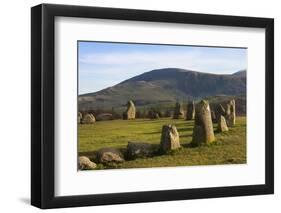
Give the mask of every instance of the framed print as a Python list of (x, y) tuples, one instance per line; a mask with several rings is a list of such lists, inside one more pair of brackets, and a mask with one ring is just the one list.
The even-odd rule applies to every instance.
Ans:
[(77, 6), (43, 4), (31, 8), (31, 59), (32, 132), (31, 145), (31, 204), (40, 208), (52, 208), (97, 205), (146, 202), (268, 194), (274, 193), (274, 20), (269, 18), (244, 17), (157, 11), (135, 10)]

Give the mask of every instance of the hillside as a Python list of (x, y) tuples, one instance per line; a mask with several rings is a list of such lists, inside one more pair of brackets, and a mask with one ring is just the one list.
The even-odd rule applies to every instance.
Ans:
[(211, 96), (246, 96), (246, 71), (244, 70), (228, 75), (220, 75), (193, 71), (175, 68), (166, 68), (164, 69), (159, 69), (150, 71), (126, 80), (116, 85), (94, 93), (83, 94), (79, 96), (79, 110), (91, 110), (101, 108), (105, 108), (120, 107), (124, 106), (129, 99), (134, 100), (136, 106), (147, 106), (155, 104), (164, 104), (173, 103), (176, 101), (184, 101), (192, 99), (198, 99)]

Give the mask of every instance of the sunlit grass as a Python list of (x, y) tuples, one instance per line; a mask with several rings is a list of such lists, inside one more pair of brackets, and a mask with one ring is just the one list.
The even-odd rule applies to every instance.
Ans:
[[(188, 146), (192, 139), (193, 121), (186, 121), (182, 119), (177, 120), (173, 119), (163, 119), (153, 120), (147, 119), (125, 120), (102, 121), (89, 125), (79, 125), (79, 154), (87, 155), (91, 158), (94, 152), (99, 149), (105, 147), (126, 148), (128, 141), (148, 142), (156, 145), (160, 143), (161, 131), (163, 124), (175, 124), (180, 135), (180, 140), (182, 148), (167, 155), (159, 155), (149, 158), (145, 158), (129, 161), (116, 165), (115, 168), (136, 168), (151, 167), (174, 166), (201, 165), (230, 164), (237, 164), (246, 163), (246, 117), (238, 117), (236, 126), (225, 133), (218, 133), (215, 131), (216, 141), (210, 146), (192, 147)], [(213, 128), (216, 130), (216, 123)]]

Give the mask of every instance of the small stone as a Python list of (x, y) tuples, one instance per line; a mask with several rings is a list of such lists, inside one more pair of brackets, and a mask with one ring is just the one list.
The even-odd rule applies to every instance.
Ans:
[(122, 154), (118, 149), (112, 148), (102, 148), (104, 149), (100, 149), (97, 153), (97, 156), (98, 162), (105, 164), (108, 163), (120, 163), (124, 161), (123, 155)]
[(91, 124), (95, 123), (96, 119), (95, 119), (94, 115), (93, 115), (89, 113), (90, 114), (86, 114), (81, 121), (82, 124)]
[(80, 156), (79, 159), (78, 166), (79, 170), (88, 170), (95, 169), (97, 165), (94, 162), (90, 161), (90, 159), (88, 157), (84, 156)]

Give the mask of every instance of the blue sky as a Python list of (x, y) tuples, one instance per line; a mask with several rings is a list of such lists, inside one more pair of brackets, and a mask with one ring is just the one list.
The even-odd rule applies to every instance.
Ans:
[(220, 74), (231, 74), (237, 71), (247, 68), (247, 49), (239, 48), (226, 48), (210, 47), (188, 46), (163, 45), (141, 44), (112, 43), (100, 42), (86, 42), (78, 41), (78, 49), (79, 53), (78, 60), (79, 86), (79, 94), (99, 91), (100, 90), (114, 85), (129, 78), (151, 70), (170, 67), (187, 69), (196, 71)]

